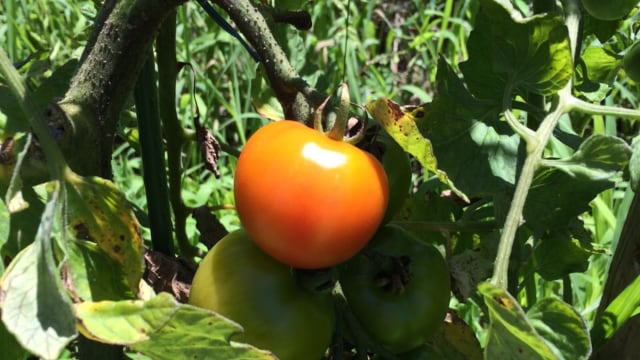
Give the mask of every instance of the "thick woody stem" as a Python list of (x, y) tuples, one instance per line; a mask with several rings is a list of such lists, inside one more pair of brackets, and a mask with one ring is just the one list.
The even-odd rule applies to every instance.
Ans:
[[(52, 107), (58, 107), (62, 112), (50, 111), (54, 114), (64, 113), (64, 118), (50, 119), (54, 123), (68, 122), (67, 126), (57, 126), (66, 130), (60, 141), (62, 148), (71, 167), (80, 174), (111, 177), (111, 157), (114, 135), (120, 115), (130, 94), (150, 48), (165, 17), (184, 0), (106, 0), (97, 17), (97, 22), (81, 60), (81, 65), (72, 80), (68, 91), (62, 101)], [(87, 149), (80, 152), (76, 149)]]
[(260, 57), (270, 84), (283, 108), (286, 118), (305, 122), (311, 125), (313, 118), (313, 111), (325, 98), (302, 79), (291, 64), (282, 48), (277, 42), (272, 33), (265, 15), (248, 0), (213, 0), (216, 4), (227, 12), (240, 31), (244, 35)]

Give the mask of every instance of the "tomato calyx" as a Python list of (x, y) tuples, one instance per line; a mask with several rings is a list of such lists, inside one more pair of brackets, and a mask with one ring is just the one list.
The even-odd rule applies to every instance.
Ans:
[(335, 109), (333, 124), (330, 130), (326, 131), (324, 129), (323, 122), (327, 122), (324, 116), (324, 112), (331, 97), (330, 95), (321, 103), (315, 111), (313, 125), (314, 129), (323, 133), (331, 139), (338, 141), (343, 141), (353, 145), (359, 143), (364, 137), (368, 118), (365, 110), (362, 120), (354, 116), (349, 116), (349, 111), (351, 106), (357, 106), (364, 110), (362, 106), (355, 104), (351, 102), (347, 83), (340, 86), (340, 94), (339, 101)]
[(403, 294), (408, 284), (412, 279), (411, 258), (408, 256), (394, 256), (384, 255), (379, 253), (365, 252), (365, 256), (372, 262), (376, 268), (380, 269), (376, 274), (373, 280), (375, 286), (379, 288), (385, 293), (397, 296)]

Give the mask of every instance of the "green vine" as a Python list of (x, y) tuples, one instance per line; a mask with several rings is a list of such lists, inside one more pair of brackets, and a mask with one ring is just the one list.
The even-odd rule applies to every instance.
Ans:
[[(589, 103), (573, 96), (572, 91), (572, 82), (570, 79), (565, 87), (558, 92), (554, 109), (543, 120), (535, 133), (519, 122), (506, 105), (503, 113), (507, 121), (515, 132), (521, 136), (527, 143), (527, 155), (506, 217), (501, 235), (495, 262), (494, 272), (491, 281), (495, 285), (506, 289), (508, 282), (508, 274), (509, 262), (517, 230), (521, 224), (524, 205), (536, 171), (544, 162), (542, 155), (556, 127), (561, 116), (572, 111), (578, 111), (586, 114), (597, 115), (612, 115), (635, 120), (640, 119), (640, 111), (635, 110)], [(564, 4), (565, 10), (565, 24), (567, 28), (571, 46), (572, 58), (575, 58), (578, 44), (581, 14), (578, 0), (565, 0)], [(511, 99), (511, 92), (507, 91), (505, 95), (505, 103)]]

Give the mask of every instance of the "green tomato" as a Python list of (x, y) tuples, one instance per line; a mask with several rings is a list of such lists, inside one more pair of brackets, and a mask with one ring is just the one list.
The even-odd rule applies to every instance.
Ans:
[(239, 230), (226, 236), (212, 248), (200, 264), (193, 280), (189, 302), (193, 305), (214, 311), (231, 319), (243, 326), (245, 332), (234, 340), (248, 343), (272, 351), (280, 360), (321, 359), (330, 344), (335, 323), (335, 315), (332, 301), (329, 295), (314, 294), (299, 287), (290, 267), (278, 262), (261, 251), (243, 230)]
[(381, 136), (379, 139), (384, 147), (381, 160), (384, 169), (387, 175), (389, 186), (389, 199), (386, 211), (383, 220), (383, 224), (390, 221), (402, 207), (408, 195), (411, 186), (412, 174), (409, 156), (397, 142), (388, 136)]
[(638, 2), (638, 0), (582, 0), (582, 3), (586, 11), (593, 17), (600, 20), (617, 20), (626, 17), (633, 8)]
[(636, 41), (627, 51), (624, 56), (623, 61), (623, 66), (628, 76), (634, 81), (639, 82), (640, 80), (640, 41)]
[(415, 238), (402, 228), (392, 225), (386, 225), (379, 230), (363, 252), (342, 266), (340, 282), (343, 292), (353, 313), (372, 338), (394, 353), (406, 352), (421, 345), (435, 333), (442, 324), (447, 311), (450, 297), (450, 277), (445, 259), (436, 248)]

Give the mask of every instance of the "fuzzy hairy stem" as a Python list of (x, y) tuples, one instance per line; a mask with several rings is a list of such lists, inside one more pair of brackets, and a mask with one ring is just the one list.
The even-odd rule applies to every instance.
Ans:
[[(132, 90), (150, 47), (164, 18), (185, 0), (106, 0), (97, 17), (97, 22), (81, 60), (81, 65), (71, 81), (70, 87), (65, 96), (58, 104), (70, 125), (64, 127), (67, 131), (61, 141), (61, 146), (71, 167), (77, 172), (83, 175), (99, 175), (107, 178), (111, 176), (111, 156), (115, 130), (122, 110)], [(76, 151), (80, 148), (93, 151)]]
[[(561, 116), (571, 110), (574, 105), (573, 98), (571, 94), (572, 82), (570, 81), (558, 93), (558, 104), (554, 111), (546, 116), (535, 133), (531, 134), (529, 130), (519, 129), (520, 125), (511, 119), (510, 123), (514, 128), (527, 142), (527, 156), (518, 180), (514, 194), (501, 235), (496, 257), (494, 272), (490, 282), (497, 286), (507, 290), (508, 280), (509, 260), (511, 255), (517, 231), (522, 220), (523, 211), (529, 190), (536, 170), (539, 166), (545, 149)], [(572, 54), (575, 54), (580, 20), (580, 12), (577, 0), (565, 0), (566, 11), (565, 21), (568, 31)]]
[(216, 4), (227, 12), (240, 31), (247, 39), (261, 58), (267, 77), (276, 96), (283, 108), (286, 118), (302, 121), (311, 124), (313, 116), (313, 110), (322, 102), (323, 98), (317, 91), (302, 79), (290, 63), (285, 53), (274, 37), (264, 16), (265, 13), (261, 12), (248, 0), (212, 0)]

